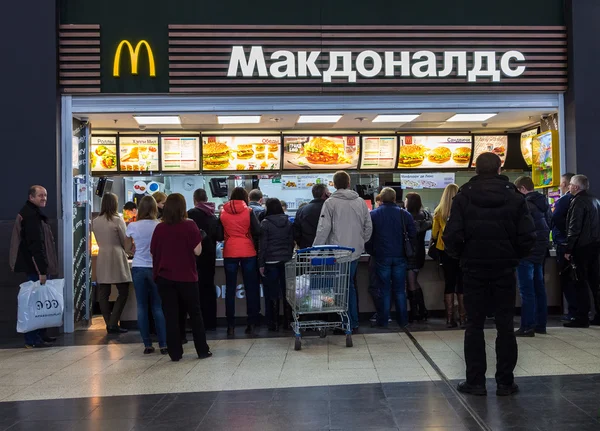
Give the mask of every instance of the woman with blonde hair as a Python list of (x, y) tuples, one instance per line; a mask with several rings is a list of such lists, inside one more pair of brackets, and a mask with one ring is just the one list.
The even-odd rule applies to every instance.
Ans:
[(162, 192), (158, 191), (154, 193), (153, 192), (152, 196), (156, 202), (158, 211), (158, 217), (157, 215), (158, 221), (162, 219), (163, 210), (167, 199), (167, 195)]
[(435, 247), (438, 251), (439, 256), (445, 280), (444, 300), (447, 318), (447, 328), (454, 328), (458, 326), (454, 317), (454, 294), (457, 295), (459, 306), (459, 316), (461, 328), (465, 326), (466, 320), (466, 314), (464, 306), (464, 301), (462, 281), (462, 273), (459, 266), (459, 261), (449, 256), (445, 251), (445, 246), (442, 237), (449, 217), (453, 199), (457, 194), (459, 189), (456, 184), (448, 184), (443, 193), (439, 204), (434, 211), (432, 233), (432, 242), (430, 247)]
[[(120, 317), (125, 307), (128, 298), (129, 288), (132, 278), (125, 249), (126, 245), (126, 226), (124, 220), (117, 212), (118, 204), (117, 195), (110, 193), (105, 193), (102, 198), (100, 215), (92, 223), (92, 229), (98, 245), (98, 253), (95, 271), (98, 288), (97, 296), (101, 311), (105, 321), (107, 332), (116, 334), (127, 332), (127, 330), (119, 326)], [(113, 284), (117, 286), (118, 296), (112, 311), (110, 307), (109, 298)]]

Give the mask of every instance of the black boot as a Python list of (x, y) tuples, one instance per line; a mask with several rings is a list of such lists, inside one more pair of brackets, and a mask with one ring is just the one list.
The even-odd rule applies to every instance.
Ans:
[(413, 323), (415, 319), (416, 320), (419, 320), (417, 308), (417, 302), (415, 296), (415, 291), (412, 291), (408, 290), (407, 293), (407, 297), (410, 305), (410, 309), (408, 315), (408, 319), (409, 323)]
[(415, 298), (418, 305), (418, 314), (421, 320), (427, 321), (428, 317), (428, 311), (426, 308), (424, 300), (423, 292), (421, 288), (417, 288), (414, 292)]
[(279, 313), (279, 300), (271, 300), (269, 305), (271, 308), (271, 319), (268, 326), (268, 330), (270, 331), (274, 331), (274, 332), (278, 331)]

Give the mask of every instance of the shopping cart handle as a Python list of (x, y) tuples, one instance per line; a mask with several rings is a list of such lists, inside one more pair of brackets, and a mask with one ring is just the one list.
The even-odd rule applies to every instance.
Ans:
[(304, 253), (312, 251), (334, 250), (344, 250), (351, 251), (352, 253), (356, 250), (354, 248), (335, 245), (317, 245), (319, 246), (315, 246), (297, 250), (297, 253)]

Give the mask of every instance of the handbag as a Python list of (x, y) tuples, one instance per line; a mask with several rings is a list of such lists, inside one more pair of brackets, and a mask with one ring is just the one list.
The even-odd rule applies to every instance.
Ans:
[(439, 251), (436, 246), (437, 240), (433, 238), (430, 241), (428, 252), (428, 256), (432, 259), (437, 261), (438, 259), (439, 261)]
[(64, 279), (56, 279), (54, 280), (47, 280), (46, 284), (41, 285), (39, 281), (34, 282), (30, 281), (20, 285), (20, 289), (18, 297), (17, 332), (24, 333), (44, 328), (58, 327), (62, 326), (63, 322), (64, 298), (63, 299)]
[(409, 236), (406, 228), (406, 224), (404, 218), (403, 221), (403, 238), (405, 255), (407, 259), (411, 259), (411, 258), (415, 257), (416, 253), (414, 245)]

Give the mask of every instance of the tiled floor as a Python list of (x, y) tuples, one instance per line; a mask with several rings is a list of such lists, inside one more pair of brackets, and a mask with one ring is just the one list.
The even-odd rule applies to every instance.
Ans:
[[(294, 351), (292, 337), (222, 340), (209, 341), (214, 357), (200, 362), (195, 356), (192, 343), (186, 345), (184, 359), (175, 364), (159, 354), (143, 355), (141, 345), (104, 338), (103, 344), (66, 346), (38, 350), (0, 349), (0, 430), (38, 429), (44, 420), (47, 429), (201, 429), (427, 429), (452, 430), (509, 429), (520, 430), (599, 429), (600, 381), (600, 328), (580, 329), (549, 328), (548, 335), (519, 340), (519, 362), (515, 373), (523, 389), (522, 394), (504, 399), (494, 397), (494, 381), (489, 382), (490, 396), (482, 398), (464, 397), (453, 390), (456, 380), (464, 378), (463, 331), (425, 331), (411, 333), (417, 344), (405, 333), (393, 332), (354, 335), (354, 348), (346, 348), (344, 336), (305, 337), (301, 351)], [(494, 330), (486, 330), (489, 376), (493, 377), (495, 365)], [(442, 372), (437, 373), (431, 362)]]

